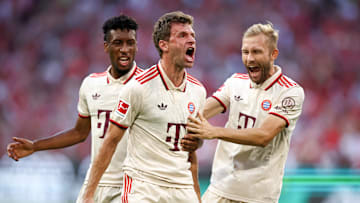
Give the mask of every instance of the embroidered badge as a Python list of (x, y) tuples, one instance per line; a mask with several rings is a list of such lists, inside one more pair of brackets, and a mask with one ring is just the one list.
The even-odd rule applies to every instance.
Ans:
[(262, 109), (266, 111), (270, 110), (270, 109), (272, 105), (271, 101), (269, 100), (264, 100), (261, 105)]
[(195, 106), (193, 102), (189, 102), (188, 105), (188, 109), (191, 115), (192, 114), (195, 112)]
[(283, 99), (282, 102), (282, 107), (285, 109), (290, 109), (294, 108), (295, 104), (295, 100), (294, 99), (290, 97), (287, 97)]

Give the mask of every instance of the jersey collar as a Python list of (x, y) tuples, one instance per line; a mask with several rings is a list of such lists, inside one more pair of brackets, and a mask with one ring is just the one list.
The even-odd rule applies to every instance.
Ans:
[(177, 87), (176, 87), (168, 77), (165, 72), (161, 65), (160, 60), (157, 65), (157, 69), (159, 73), (163, 83), (167, 91), (168, 90), (176, 90), (180, 91), (185, 92), (187, 80), (187, 73), (185, 68), (185, 76), (181, 85)]
[(126, 74), (117, 79), (116, 79), (110, 74), (111, 64), (108, 68), (106, 72), (107, 74), (107, 84), (113, 83), (113, 82), (117, 83), (121, 83), (125, 85), (135, 74), (137, 67), (135, 60), (133, 63), (133, 66), (130, 71)]
[(261, 84), (257, 84), (250, 80), (250, 88), (260, 88), (266, 91), (272, 87), (279, 79), (282, 75), (282, 70), (280, 66), (275, 65), (276, 71), (273, 75)]

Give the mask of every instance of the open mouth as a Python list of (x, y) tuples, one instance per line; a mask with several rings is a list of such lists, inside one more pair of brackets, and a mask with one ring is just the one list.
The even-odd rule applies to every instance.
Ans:
[(191, 56), (191, 58), (194, 54), (195, 49), (193, 47), (189, 47), (186, 51), (186, 55)]
[(185, 57), (187, 61), (193, 63), (194, 61), (195, 49), (194, 47), (191, 47), (187, 48), (187, 49), (185, 53)]
[(250, 67), (248, 67), (248, 70), (251, 72), (256, 72), (260, 71), (260, 67), (254, 66)]
[(130, 61), (130, 58), (128, 57), (120, 57), (119, 59), (118, 57), (118, 61), (122, 66), (126, 66), (129, 65)]

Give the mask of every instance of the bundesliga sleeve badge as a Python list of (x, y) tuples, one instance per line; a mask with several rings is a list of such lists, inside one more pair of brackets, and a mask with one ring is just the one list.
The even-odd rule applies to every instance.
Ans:
[(129, 104), (125, 101), (120, 99), (118, 106), (115, 112), (117, 113), (117, 115), (123, 118), (125, 117), (127, 113), (129, 108), (130, 108), (130, 104)]

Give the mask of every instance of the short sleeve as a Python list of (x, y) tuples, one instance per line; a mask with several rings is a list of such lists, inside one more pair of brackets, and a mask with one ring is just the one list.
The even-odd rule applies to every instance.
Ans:
[(223, 114), (229, 108), (230, 102), (230, 86), (231, 80), (233, 76), (229, 78), (228, 78), (223, 85), (221, 85), (218, 89), (212, 96), (214, 98), (222, 105), (224, 109)]
[(122, 89), (119, 95), (117, 104), (114, 109), (112, 114), (111, 115), (110, 122), (111, 122), (119, 127), (123, 128), (127, 128), (132, 125), (141, 110), (143, 98), (142, 100), (142, 94), (143, 88), (133, 80), (126, 84)]
[(78, 111), (80, 117), (89, 117), (90, 115), (89, 109), (88, 107), (88, 103), (86, 98), (87, 84), (87, 78), (85, 78), (82, 83), (79, 90), (79, 99), (77, 107)]
[(269, 112), (271, 114), (278, 116), (282, 118), (286, 121), (288, 127), (292, 122), (297, 120), (302, 112), (303, 104), (305, 96), (303, 88), (302, 89), (300, 86), (288, 89), (282, 93), (277, 101), (273, 106)]
[(204, 108), (206, 100), (207, 94), (205, 88), (202, 88), (202, 94), (200, 102), (200, 112), (203, 113)]

